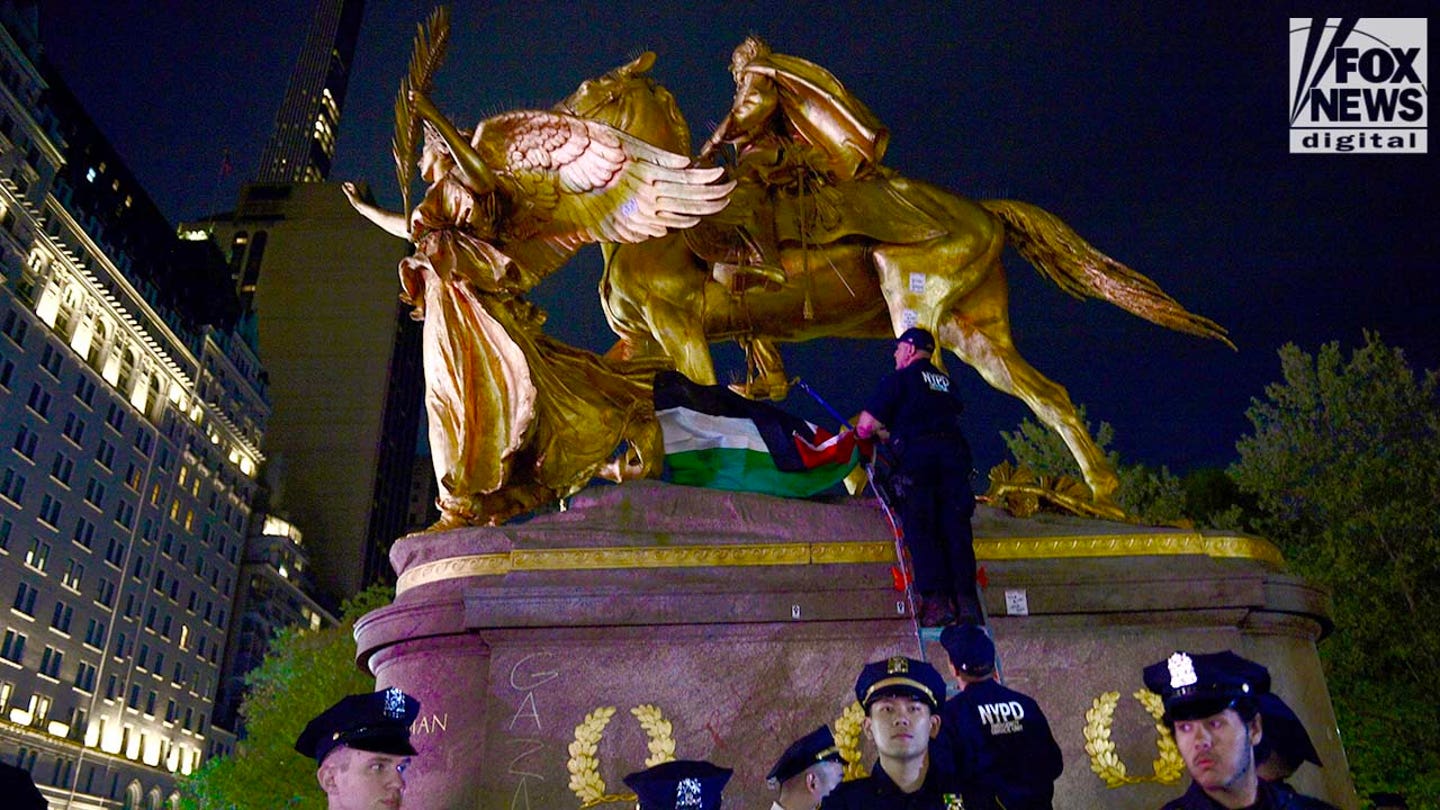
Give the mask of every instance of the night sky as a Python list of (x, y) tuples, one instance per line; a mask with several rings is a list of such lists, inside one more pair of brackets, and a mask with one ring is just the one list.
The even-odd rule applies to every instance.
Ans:
[[(653, 74), (677, 96), (699, 145), (728, 109), (733, 87), (727, 68), (730, 50), (748, 33), (760, 34), (778, 51), (808, 58), (830, 69), (891, 128), (887, 163), (902, 173), (977, 199), (1008, 197), (1035, 203), (1059, 215), (1097, 247), (1149, 276), (1187, 307), (1226, 326), (1240, 350), (1157, 328), (1103, 302), (1071, 300), (1011, 252), (1006, 257), (1015, 343), (1036, 368), (1066, 386), (1094, 423), (1111, 422), (1122, 457), (1182, 471), (1234, 461), (1236, 439), (1250, 428), (1243, 411), (1280, 373), (1276, 349), (1290, 341), (1311, 352), (1328, 340), (1353, 348), (1371, 328), (1422, 368), (1440, 368), (1440, 252), (1435, 145), (1428, 156), (1290, 155), (1287, 146), (1289, 9), (1278, 4), (1034, 3), (583, 3), (452, 3), (452, 46), (435, 94), (438, 105), (462, 125), (511, 109), (550, 106), (579, 84), (650, 48), (660, 55)], [(49, 57), (165, 213), (177, 221), (232, 207), (241, 180), (253, 176), (314, 8), (309, 0), (264, 4), (114, 1), (42, 3), (42, 35)], [(366, 179), (386, 206), (399, 206), (390, 151), (393, 100), (414, 31), (430, 4), (370, 0), (342, 120), (334, 179)], [(859, 409), (870, 386), (890, 365), (890, 347), (881, 343), (830, 341), (786, 349), (788, 366), (848, 414)], [(571, 343), (602, 351), (612, 341), (593, 291), (600, 268), (593, 247), (545, 283), (534, 296), (551, 311), (548, 330)], [(982, 471), (1004, 458), (998, 431), (1013, 429), (1028, 411), (954, 362), (966, 401), (969, 431)], [(1333, 3), (1323, 10), (1333, 15), (1425, 16), (1429, 3)], [(821, 413), (797, 390), (786, 406), (820, 422)], [(718, 353), (721, 377), (744, 370), (734, 349)], [(217, 170), (227, 149), (236, 173), (217, 184)]]

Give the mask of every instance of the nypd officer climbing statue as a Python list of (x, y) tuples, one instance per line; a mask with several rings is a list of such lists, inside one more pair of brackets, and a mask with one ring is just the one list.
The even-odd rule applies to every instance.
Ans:
[(974, 498), (969, 481), (972, 463), (970, 449), (960, 430), (961, 403), (950, 378), (930, 361), (936, 343), (929, 331), (911, 327), (898, 338), (894, 353), (896, 371), (883, 379), (857, 421), (856, 432), (864, 440), (876, 435), (886, 438), (898, 458), (896, 477), (901, 501), (900, 512), (904, 536), (914, 569), (914, 579), (922, 601), (918, 611), (921, 626), (941, 626), (953, 623), (957, 617), (964, 623), (984, 623), (976, 587), (976, 567), (970, 519), (974, 511)]

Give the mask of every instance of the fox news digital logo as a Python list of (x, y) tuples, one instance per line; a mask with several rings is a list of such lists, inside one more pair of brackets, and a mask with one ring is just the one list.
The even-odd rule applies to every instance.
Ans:
[(1291, 101), (1289, 145), (1291, 153), (1426, 153), (1428, 109), (1427, 74), (1427, 20), (1423, 18), (1291, 18), (1289, 36)]

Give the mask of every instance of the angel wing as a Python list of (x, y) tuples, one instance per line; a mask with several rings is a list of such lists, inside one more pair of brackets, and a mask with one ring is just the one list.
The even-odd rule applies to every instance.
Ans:
[(537, 241), (564, 253), (590, 242), (638, 242), (697, 224), (702, 217), (724, 209), (734, 182), (719, 182), (723, 169), (692, 167), (690, 158), (655, 147), (602, 122), (552, 112), (524, 111), (503, 114), (483, 121), (470, 142), (483, 162), (490, 167), (509, 204), (507, 221), (501, 224), (503, 242)]

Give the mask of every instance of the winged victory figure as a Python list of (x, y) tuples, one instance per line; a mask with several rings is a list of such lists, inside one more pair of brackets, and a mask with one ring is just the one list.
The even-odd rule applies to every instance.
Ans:
[(579, 490), (596, 476), (618, 480), (657, 472), (664, 451), (651, 403), (651, 381), (656, 364), (608, 360), (552, 339), (540, 331), (545, 314), (522, 296), (585, 244), (599, 241), (635, 243), (687, 227), (724, 208), (734, 183), (721, 182), (722, 169), (693, 167), (688, 157), (659, 149), (604, 123), (554, 112), (514, 111), (481, 121), (472, 134), (456, 128), (421, 91), (410, 91), (410, 101), (426, 132), (418, 168), (429, 188), (410, 215), (387, 211), (364, 199), (354, 182), (343, 186), (355, 210), (391, 234), (412, 241), (416, 251), (400, 263), (401, 299), (413, 306), (412, 317), (421, 320), (429, 440), (439, 485), (441, 518), (431, 530), (498, 522)]

